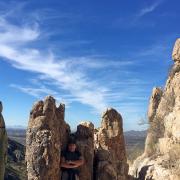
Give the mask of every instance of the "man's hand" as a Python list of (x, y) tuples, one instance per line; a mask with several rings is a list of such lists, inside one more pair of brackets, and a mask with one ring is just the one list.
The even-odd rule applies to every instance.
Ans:
[(78, 166), (74, 164), (72, 164), (71, 163), (70, 168), (77, 168)]
[(76, 168), (84, 164), (84, 159), (82, 158), (78, 160), (74, 161), (66, 161), (64, 157), (61, 158), (60, 166), (66, 168)]
[(78, 166), (78, 164), (76, 162), (72, 161), (65, 161), (65, 160), (63, 157), (61, 160), (61, 167), (70, 168), (77, 168)]
[(82, 159), (78, 159), (80, 160), (72, 161), (68, 161), (68, 164), (72, 165), (76, 165), (74, 166), (78, 167), (84, 164), (84, 160)]
[(77, 165), (76, 161), (65, 161), (70, 165)]

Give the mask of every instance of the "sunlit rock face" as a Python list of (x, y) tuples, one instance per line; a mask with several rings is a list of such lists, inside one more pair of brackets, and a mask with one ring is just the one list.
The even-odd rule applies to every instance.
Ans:
[(3, 107), (1, 100), (0, 103), (0, 180), (3, 180), (4, 179), (5, 167), (6, 162), (7, 158), (7, 134), (6, 132), (4, 119), (2, 115)]
[(175, 62), (179, 61), (180, 63), (180, 39), (179, 37), (176, 41), (173, 49), (172, 58)]
[(76, 137), (78, 149), (81, 153), (84, 158), (84, 165), (80, 167), (80, 174), (79, 176), (80, 180), (92, 180), (93, 178), (93, 172), (94, 154), (94, 125), (90, 122), (81, 122), (78, 126), (77, 128)]
[(95, 150), (96, 152), (95, 157), (96, 167), (95, 178), (98, 180), (107, 180), (111, 179), (118, 180), (122, 180), (127, 179), (128, 169), (126, 154), (125, 147), (122, 124), (122, 118), (120, 114), (114, 109), (110, 108), (111, 109), (108, 109), (103, 113), (102, 118), (101, 126), (97, 131), (95, 135), (96, 142), (95, 143)]
[(59, 167), (60, 161), (60, 154), (62, 147), (66, 143), (69, 132), (69, 126), (65, 123), (64, 118), (64, 105), (60, 104), (60, 106), (56, 108), (55, 100), (49, 96), (44, 101), (40, 101), (34, 105), (30, 114), (30, 117), (26, 137), (27, 135), (26, 142), (26, 155), (27, 167), (28, 179), (31, 180), (37, 179), (42, 180), (50, 180), (48, 179), (59, 180), (60, 178), (60, 171)]
[(149, 124), (149, 130), (147, 136), (145, 147), (145, 151), (143, 155), (138, 158), (134, 163), (133, 167), (131, 167), (130, 173), (136, 176), (142, 177), (142, 173), (144, 179), (150, 178), (159, 180), (163, 179), (169, 180), (180, 179), (180, 143), (180, 39), (178, 39), (175, 44), (172, 55), (174, 62), (174, 64), (171, 69), (164, 89), (162, 90), (159, 88), (155, 88), (150, 99), (150, 103), (148, 112)]

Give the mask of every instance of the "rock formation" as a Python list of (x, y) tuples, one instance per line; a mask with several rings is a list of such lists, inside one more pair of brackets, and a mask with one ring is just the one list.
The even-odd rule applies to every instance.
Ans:
[[(94, 129), (94, 125), (90, 122), (83, 122), (78, 125), (77, 130), (73, 135), (76, 139), (77, 147), (84, 157), (84, 165), (80, 169), (80, 180), (94, 180), (92, 179), (101, 180), (126, 180), (127, 178), (128, 168), (126, 156), (125, 147), (122, 124), (122, 117), (115, 109), (107, 109), (107, 111), (103, 114), (101, 127), (97, 130)], [(64, 120), (64, 108), (63, 104), (56, 108), (55, 101), (52, 97), (47, 97), (44, 101), (40, 101), (35, 104), (31, 112), (26, 136), (26, 156), (28, 176), (28, 180), (49, 180), (47, 179), (59, 180), (61, 175), (60, 168), (60, 157), (61, 149), (65, 148), (67, 144), (67, 140), (71, 130)]]
[(27, 165), (28, 179), (31, 180), (50, 180), (48, 179), (59, 180), (60, 178), (60, 170), (59, 170), (61, 146), (63, 144), (67, 141), (67, 137), (69, 132), (69, 126), (65, 123), (64, 118), (64, 105), (60, 104), (61, 105), (57, 108), (55, 104), (55, 100), (51, 97), (47, 97), (44, 102), (40, 101), (34, 105), (32, 110), (30, 114), (30, 117), (26, 136), (26, 157)]
[(3, 105), (2, 107), (2, 103), (0, 100), (0, 180), (3, 180), (4, 178), (5, 171), (5, 167), (7, 156), (7, 134), (6, 132), (4, 119), (2, 115)]
[(128, 172), (128, 168), (126, 155), (124, 138), (123, 133), (122, 122), (122, 118), (120, 114), (114, 109), (107, 109), (107, 111), (103, 114), (102, 119), (101, 126), (96, 133), (96, 140), (95, 145), (96, 149), (96, 166), (95, 179), (100, 180), (123, 180), (127, 179)]
[(153, 88), (152, 94), (150, 98), (149, 106), (147, 115), (148, 117), (151, 128), (149, 128), (146, 140), (145, 149), (145, 153), (148, 157), (149, 156), (153, 154), (155, 150), (153, 145), (157, 142), (158, 138), (160, 135), (163, 129), (161, 125), (160, 127), (161, 122), (158, 121), (160, 120), (155, 118), (156, 112), (162, 96), (163, 92), (161, 88), (155, 87), (157, 88)]
[(94, 154), (94, 125), (90, 122), (82, 122), (77, 128), (76, 137), (78, 149), (82, 154), (82, 155), (84, 158), (84, 165), (80, 167), (80, 180), (92, 180), (93, 178), (93, 172)]
[(172, 55), (172, 57), (175, 62), (176, 64), (176, 62), (180, 62), (180, 38), (178, 38), (175, 43)]
[(130, 173), (135, 176), (143, 179), (168, 180), (179, 180), (180, 178), (180, 124), (180, 39), (178, 39), (175, 44), (172, 55), (174, 62), (174, 64), (169, 74), (164, 90), (157, 88), (154, 89), (151, 97), (150, 102), (148, 113), (149, 123), (149, 129), (146, 141), (144, 154), (142, 156), (138, 157), (131, 169)]

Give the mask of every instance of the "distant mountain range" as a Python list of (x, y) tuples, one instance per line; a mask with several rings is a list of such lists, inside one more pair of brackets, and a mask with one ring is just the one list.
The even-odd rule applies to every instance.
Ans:
[[(8, 136), (20, 136), (24, 137), (23, 136), (25, 137), (26, 131), (26, 127), (20, 126), (8, 126), (7, 129)], [(130, 130), (131, 131), (126, 131), (124, 132), (124, 136), (129, 136), (133, 137), (131, 136), (138, 137), (146, 137), (147, 133), (147, 130), (140, 131)]]
[(146, 137), (147, 133), (147, 130), (140, 131), (130, 130), (131, 131), (126, 131), (124, 132), (124, 136), (131, 136), (142, 137)]

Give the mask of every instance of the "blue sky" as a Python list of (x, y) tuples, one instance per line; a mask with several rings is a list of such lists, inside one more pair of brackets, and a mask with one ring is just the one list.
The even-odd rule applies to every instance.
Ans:
[(125, 130), (139, 130), (147, 127), (138, 125), (139, 120), (145, 117), (147, 110), (149, 97), (154, 86), (164, 86), (168, 71), (172, 63), (171, 56), (172, 49), (175, 41), (179, 36), (180, 24), (179, 25), (180, 15), (179, 9), (180, 3), (178, 0), (171, 1), (165, 0), (146, 0), (130, 1), (116, 0), (112, 1), (104, 0), (82, 0), (71, 1), (47, 0), (12, 1), (6, 0), (0, 0), (0, 99), (4, 105), (4, 110), (3, 114), (5, 118), (7, 126), (13, 126), (17, 125), (26, 126), (28, 122), (29, 112), (34, 102), (43, 98), (47, 95), (52, 95), (56, 98), (57, 103), (62, 102), (66, 104), (66, 120), (74, 129), (79, 122), (83, 120), (92, 121), (96, 127), (100, 125), (101, 119), (101, 113), (108, 107), (115, 107), (123, 116)]

